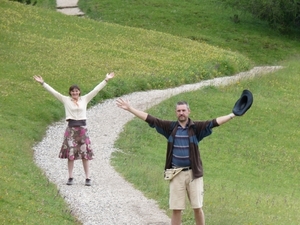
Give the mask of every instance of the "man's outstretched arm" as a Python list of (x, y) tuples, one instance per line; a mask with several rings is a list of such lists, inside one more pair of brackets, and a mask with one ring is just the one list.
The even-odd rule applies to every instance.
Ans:
[(133, 114), (137, 117), (145, 121), (147, 119), (148, 113), (141, 111), (136, 109), (131, 106), (128, 100), (125, 100), (121, 98), (120, 98), (116, 100), (116, 103), (118, 107), (128, 111)]
[(227, 115), (216, 118), (216, 120), (219, 125), (221, 125), (227, 122), (235, 117), (236, 116), (232, 113), (228, 114), (230, 115)]

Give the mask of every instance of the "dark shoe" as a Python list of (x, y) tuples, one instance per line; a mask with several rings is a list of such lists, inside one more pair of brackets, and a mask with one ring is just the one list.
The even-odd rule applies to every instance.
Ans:
[(73, 185), (73, 178), (69, 178), (66, 184), (69, 185)]
[(85, 184), (85, 186), (91, 186), (91, 179), (86, 179)]

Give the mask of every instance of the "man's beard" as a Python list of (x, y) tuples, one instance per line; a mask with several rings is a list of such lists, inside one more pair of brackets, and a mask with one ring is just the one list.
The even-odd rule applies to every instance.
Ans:
[(178, 119), (180, 122), (184, 122), (188, 119), (184, 116), (179, 116)]

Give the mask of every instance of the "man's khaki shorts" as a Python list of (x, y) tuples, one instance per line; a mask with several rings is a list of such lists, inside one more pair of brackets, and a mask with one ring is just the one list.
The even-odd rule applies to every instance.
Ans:
[(171, 180), (169, 186), (170, 186), (169, 199), (169, 208), (172, 210), (181, 210), (185, 209), (186, 195), (188, 196), (190, 202), (193, 209), (202, 208), (203, 204), (203, 197), (204, 193), (203, 182), (203, 177), (195, 179), (193, 179), (192, 169), (187, 171), (182, 171)]

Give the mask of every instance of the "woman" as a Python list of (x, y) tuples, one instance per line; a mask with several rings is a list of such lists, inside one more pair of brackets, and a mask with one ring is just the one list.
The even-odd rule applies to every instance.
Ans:
[(85, 184), (87, 186), (91, 186), (91, 183), (89, 167), (89, 160), (93, 159), (94, 156), (89, 137), (87, 132), (86, 123), (86, 115), (87, 105), (91, 100), (92, 98), (96, 96), (99, 91), (104, 88), (108, 81), (114, 77), (114, 72), (111, 73), (107, 74), (105, 79), (95, 87), (92, 91), (87, 94), (83, 96), (79, 95), (81, 94), (80, 88), (76, 85), (72, 85), (69, 89), (69, 96), (62, 95), (45, 82), (41, 76), (34, 76), (34, 79), (38, 82), (48, 91), (53, 95), (61, 102), (62, 102), (65, 108), (66, 120), (68, 123), (64, 136), (64, 140), (59, 154), (59, 158), (68, 158), (68, 171), (69, 177), (66, 185), (73, 185), (73, 176), (74, 160), (81, 159), (83, 163), (83, 167), (85, 172), (86, 177)]

